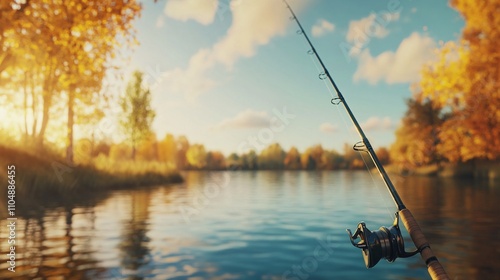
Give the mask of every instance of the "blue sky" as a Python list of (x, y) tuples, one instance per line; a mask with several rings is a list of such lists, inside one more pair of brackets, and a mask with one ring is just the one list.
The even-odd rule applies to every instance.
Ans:
[[(153, 107), (158, 111), (153, 127), (160, 139), (167, 133), (187, 136), (191, 143), (203, 143), (209, 150), (219, 150), (227, 154), (254, 148), (258, 150), (272, 142), (279, 142), (286, 150), (295, 145), (302, 151), (308, 146), (320, 144), (329, 149), (342, 150), (344, 142), (352, 144), (359, 141), (342, 107), (330, 105), (330, 91), (318, 77), (318, 71), (302, 36), (296, 34), (297, 27), (281, 0), (170, 0), (162, 2), (144, 1), (142, 17), (136, 22), (137, 36), (140, 44), (131, 55), (127, 71), (138, 69), (146, 72), (146, 80), (153, 92)], [(448, 6), (448, 1), (367, 1), (290, 0), (291, 5), (354, 113), (374, 146), (389, 146), (394, 140), (394, 132), (406, 108), (404, 100), (411, 96), (410, 84), (418, 80), (418, 71), (426, 61), (432, 60), (436, 48), (443, 42), (458, 39), (464, 23), (459, 14)], [(288, 115), (284, 122), (276, 113), (283, 115), (284, 109)]]

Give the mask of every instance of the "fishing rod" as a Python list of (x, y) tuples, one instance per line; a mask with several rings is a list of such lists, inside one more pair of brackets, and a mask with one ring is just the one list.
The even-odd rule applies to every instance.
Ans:
[[(348, 229), (347, 230), (352, 245), (361, 249), (366, 267), (370, 268), (376, 265), (381, 258), (385, 258), (389, 262), (395, 261), (397, 257), (404, 258), (413, 256), (419, 252), (426, 265), (431, 278), (442, 280), (450, 279), (446, 272), (433, 252), (428, 242), (416, 220), (411, 213), (405, 206), (402, 200), (367, 138), (345, 99), (323, 62), (294, 12), (286, 0), (283, 0), (292, 15), (290, 19), (295, 21), (299, 27), (298, 34), (304, 36), (311, 49), (307, 52), (315, 56), (319, 63), (323, 72), (319, 74), (319, 78), (323, 80), (327, 79), (333, 87), (338, 97), (332, 99), (331, 103), (335, 105), (342, 104), (345, 109), (362, 140), (354, 145), (353, 149), (360, 152), (367, 152), (377, 169), (398, 209), (395, 215), (395, 219), (393, 225), (389, 227), (380, 227), (380, 229), (375, 231), (370, 231), (366, 226), (364, 222), (360, 222), (354, 234)], [(399, 221), (400, 217), (411, 238), (417, 249), (412, 252), (405, 252), (403, 238), (399, 226)]]

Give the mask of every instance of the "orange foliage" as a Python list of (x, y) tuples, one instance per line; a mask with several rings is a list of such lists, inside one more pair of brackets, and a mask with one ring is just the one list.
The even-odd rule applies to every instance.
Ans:
[(500, 0), (483, 1), (453, 0), (450, 4), (458, 10), (465, 19), (466, 23), (462, 33), (462, 41), (455, 43), (446, 43), (439, 52), (439, 59), (425, 68), (419, 85), (422, 92), (421, 98), (428, 98), (445, 111), (450, 112), (440, 130), (438, 152), (449, 161), (454, 162), (466, 161), (473, 159), (484, 159), (495, 160), (500, 158), (500, 93), (500, 51), (497, 47), (500, 43), (500, 17), (497, 16), (500, 5)]

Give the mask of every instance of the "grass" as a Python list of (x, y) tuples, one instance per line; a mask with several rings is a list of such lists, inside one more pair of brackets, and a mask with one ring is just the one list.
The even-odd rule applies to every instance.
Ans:
[[(56, 156), (40, 156), (16, 149), (0, 146), (0, 178), (3, 182), (7, 182), (7, 165), (15, 165), (16, 196), (29, 197), (33, 198), (40, 197), (65, 198), (90, 192), (96, 192), (117, 189), (182, 182), (182, 178), (178, 172), (169, 166), (160, 163), (130, 162), (132, 161), (115, 162), (105, 158), (98, 159), (94, 165), (74, 165), (66, 163), (63, 159)], [(1, 183), (0, 189), (6, 192), (7, 184)]]

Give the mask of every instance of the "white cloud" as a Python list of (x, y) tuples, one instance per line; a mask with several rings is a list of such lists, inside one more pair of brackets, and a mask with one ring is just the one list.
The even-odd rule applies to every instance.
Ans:
[(324, 19), (319, 19), (316, 23), (312, 28), (311, 32), (314, 37), (319, 37), (325, 35), (326, 33), (333, 32), (335, 29), (335, 25), (328, 21)]
[(399, 20), (400, 13), (379, 12), (378, 14), (373, 13), (361, 19), (357, 20), (350, 21), (348, 30), (346, 35), (346, 39), (352, 46), (348, 54), (355, 56), (360, 54), (364, 46), (369, 42), (372, 37), (378, 38), (382, 38), (386, 37), (389, 33), (389, 31), (386, 27), (389, 23), (395, 21)]
[(191, 57), (186, 69), (177, 68), (164, 74), (161, 83), (167, 93), (182, 94), (190, 101), (194, 101), (201, 94), (214, 88), (217, 84), (217, 82), (207, 76), (206, 72), (212, 67), (213, 63), (210, 57), (210, 50), (206, 49), (200, 49), (196, 54)]
[(338, 126), (330, 123), (322, 123), (319, 128), (320, 131), (326, 133), (332, 133), (338, 130)]
[(206, 25), (211, 24), (214, 20), (217, 9), (218, 4), (218, 0), (205, 0), (201, 1), (197, 0), (169, 0), (166, 4), (164, 12), (168, 16), (174, 19), (182, 21), (195, 20), (202, 24)]
[(239, 113), (235, 116), (231, 118), (227, 118), (212, 128), (220, 130), (235, 128), (249, 128), (268, 127), (270, 124), (270, 117), (268, 113), (264, 111), (255, 111), (251, 109), (246, 110)]
[(359, 56), (358, 67), (353, 77), (354, 81), (366, 80), (371, 84), (376, 84), (382, 80), (389, 84), (398, 83), (407, 83), (419, 80), (419, 71), (424, 63), (434, 58), (435, 55), (433, 51), (436, 47), (436, 43), (433, 39), (426, 35), (421, 35), (415, 32), (403, 40), (395, 52), (389, 51), (384, 52), (374, 58), (366, 48)]
[[(167, 92), (180, 92), (189, 98), (195, 98), (201, 94), (213, 88), (217, 83), (209, 77), (210, 71), (217, 66), (225, 66), (229, 71), (239, 59), (253, 56), (259, 46), (268, 44), (273, 37), (285, 34), (286, 28), (290, 23), (288, 11), (281, 1), (257, 0), (251, 1), (240, 1), (236, 4), (230, 6), (232, 14), (232, 23), (224, 37), (223, 37), (210, 48), (206, 49), (201, 49), (193, 55), (186, 69), (177, 68), (165, 74), (166, 78), (163, 84)], [(291, 3), (297, 12), (308, 2), (306, 1), (293, 0)], [(200, 3), (204, 1), (195, 1), (195, 3)], [(193, 5), (193, 1), (189, 1)]]
[(394, 122), (388, 117), (381, 118), (376, 116), (372, 117), (371, 117), (366, 121), (360, 124), (363, 129), (363, 130), (367, 131), (374, 130), (388, 130), (394, 128), (395, 126)]
[(160, 15), (157, 19), (156, 22), (156, 24), (155, 24), (157, 28), (160, 28), (164, 26), (164, 20), (163, 16)]
[[(256, 0), (242, 2), (238, 5), (232, 5), (231, 10), (233, 17), (232, 24), (228, 30), (225, 37), (215, 44), (212, 50), (214, 59), (219, 63), (231, 67), (240, 57), (250, 57), (255, 54), (257, 47), (268, 44), (271, 39), (276, 36), (285, 34), (286, 28), (291, 22), (289, 19), (289, 11), (286, 9), (281, 1)], [(304, 6), (304, 1), (293, 1), (293, 7), (297, 10)]]

